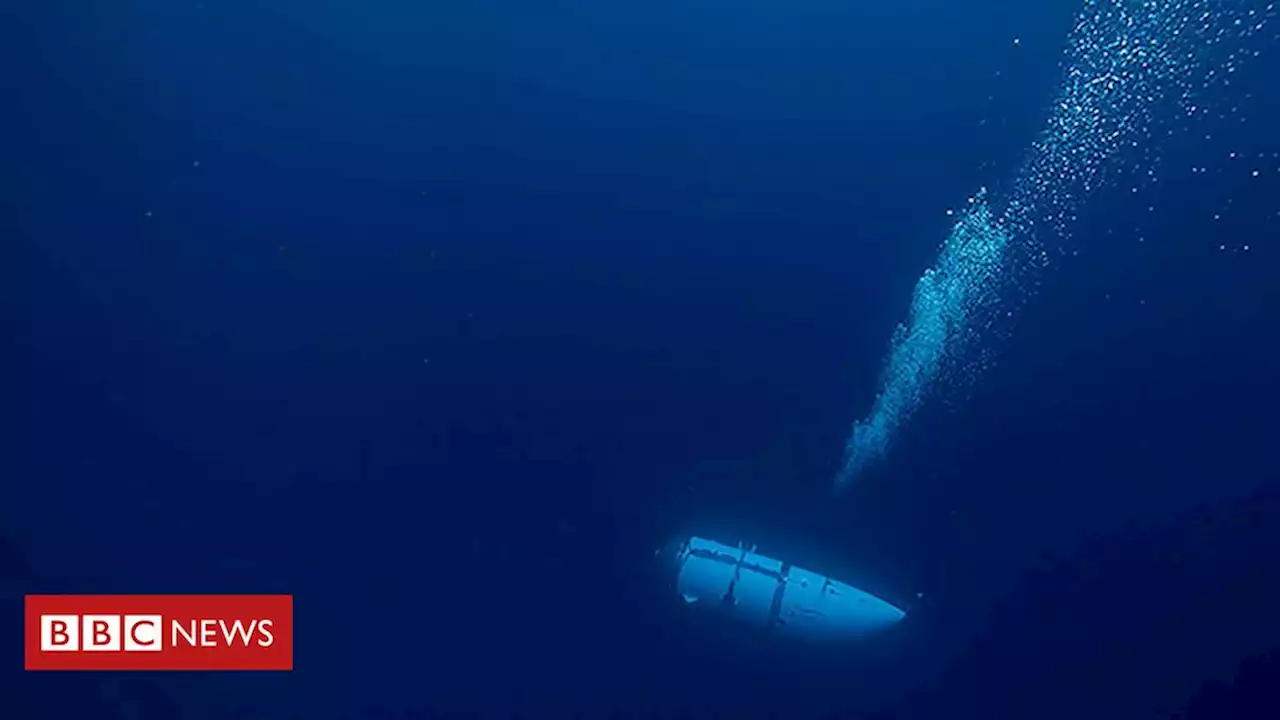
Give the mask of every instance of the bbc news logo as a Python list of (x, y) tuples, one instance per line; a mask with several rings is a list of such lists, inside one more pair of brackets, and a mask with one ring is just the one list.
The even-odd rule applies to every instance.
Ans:
[(25, 666), (27, 670), (292, 670), (293, 623), (291, 595), (27, 595), (25, 599)]

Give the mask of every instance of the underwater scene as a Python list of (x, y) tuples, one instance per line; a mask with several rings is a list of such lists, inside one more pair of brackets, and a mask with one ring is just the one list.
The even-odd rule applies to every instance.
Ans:
[(1244, 719), (1280, 718), (1280, 8), (1268, 0), (867, 0), (419, 1), (47, 0), (0, 9), (4, 113), (0, 114), (4, 440), (0, 442), (0, 583), (6, 653), (0, 718), (330, 720), (472, 717), (870, 718), (875, 720)]

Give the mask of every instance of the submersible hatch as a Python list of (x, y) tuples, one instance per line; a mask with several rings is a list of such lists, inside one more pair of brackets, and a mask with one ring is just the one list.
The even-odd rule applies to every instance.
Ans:
[(686, 605), (717, 609), (747, 623), (789, 635), (826, 639), (837, 638), (851, 639), (872, 634), (892, 626), (905, 617), (905, 611), (874, 595), (821, 574), (758, 554), (755, 547), (748, 549), (741, 544), (736, 548), (703, 538), (691, 537), (671, 544), (657, 552), (675, 571), (674, 588)]

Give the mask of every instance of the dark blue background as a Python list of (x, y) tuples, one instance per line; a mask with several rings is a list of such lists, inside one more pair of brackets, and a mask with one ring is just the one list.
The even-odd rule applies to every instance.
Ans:
[[(1166, 144), (1160, 184), (1134, 198), (1121, 178), (1090, 201), (991, 371), (960, 402), (928, 405), (884, 466), (839, 500), (828, 492), (847, 428), (870, 402), (888, 338), (952, 220), (943, 213), (984, 184), (1008, 182), (1042, 124), (1078, 2), (758, 2), (530, 3), (138, 2), (33, 2), (0, 9), (3, 281), (3, 553), (9, 698), (18, 718), (106, 716), (122, 703), (152, 715), (336, 718), (417, 708), (498, 711), (775, 709), (784, 716), (888, 706), (888, 717), (1109, 718), (1177, 711), (1206, 679), (1229, 679), (1241, 659), (1280, 645), (1274, 550), (1280, 547), (1275, 365), (1280, 318), (1280, 97), (1273, 41), (1216, 101), (1242, 110), (1177, 133)], [(118, 677), (22, 675), (16, 635), (21, 592), (292, 592), (298, 600), (297, 671), (287, 676)], [(791, 647), (692, 622), (669, 607), (651, 553), (677, 532), (750, 540), (907, 602), (924, 592), (900, 634), (854, 650)]]

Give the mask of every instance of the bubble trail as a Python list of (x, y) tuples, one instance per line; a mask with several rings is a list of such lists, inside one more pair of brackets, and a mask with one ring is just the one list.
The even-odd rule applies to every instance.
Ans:
[(985, 190), (971, 199), (942, 246), (937, 261), (917, 282), (906, 320), (895, 329), (880, 380), (880, 389), (867, 416), (854, 424), (834, 486), (839, 492), (888, 454), (894, 439), (928, 398), (945, 389), (970, 382), (986, 366), (1001, 323), (1028, 296), (1036, 272), (1049, 264), (1046, 240), (1066, 238), (1082, 198), (1104, 185), (1121, 151), (1131, 168), (1153, 167), (1159, 146), (1154, 138), (1172, 135), (1179, 118), (1190, 121), (1209, 112), (1202, 99), (1211, 88), (1230, 86), (1230, 77), (1246, 57), (1246, 40), (1261, 34), (1274, 14), (1274, 3), (1263, 5), (1242, 0), (1088, 0), (1078, 16), (1065, 51), (1062, 81), (1045, 126), (995, 212)]

